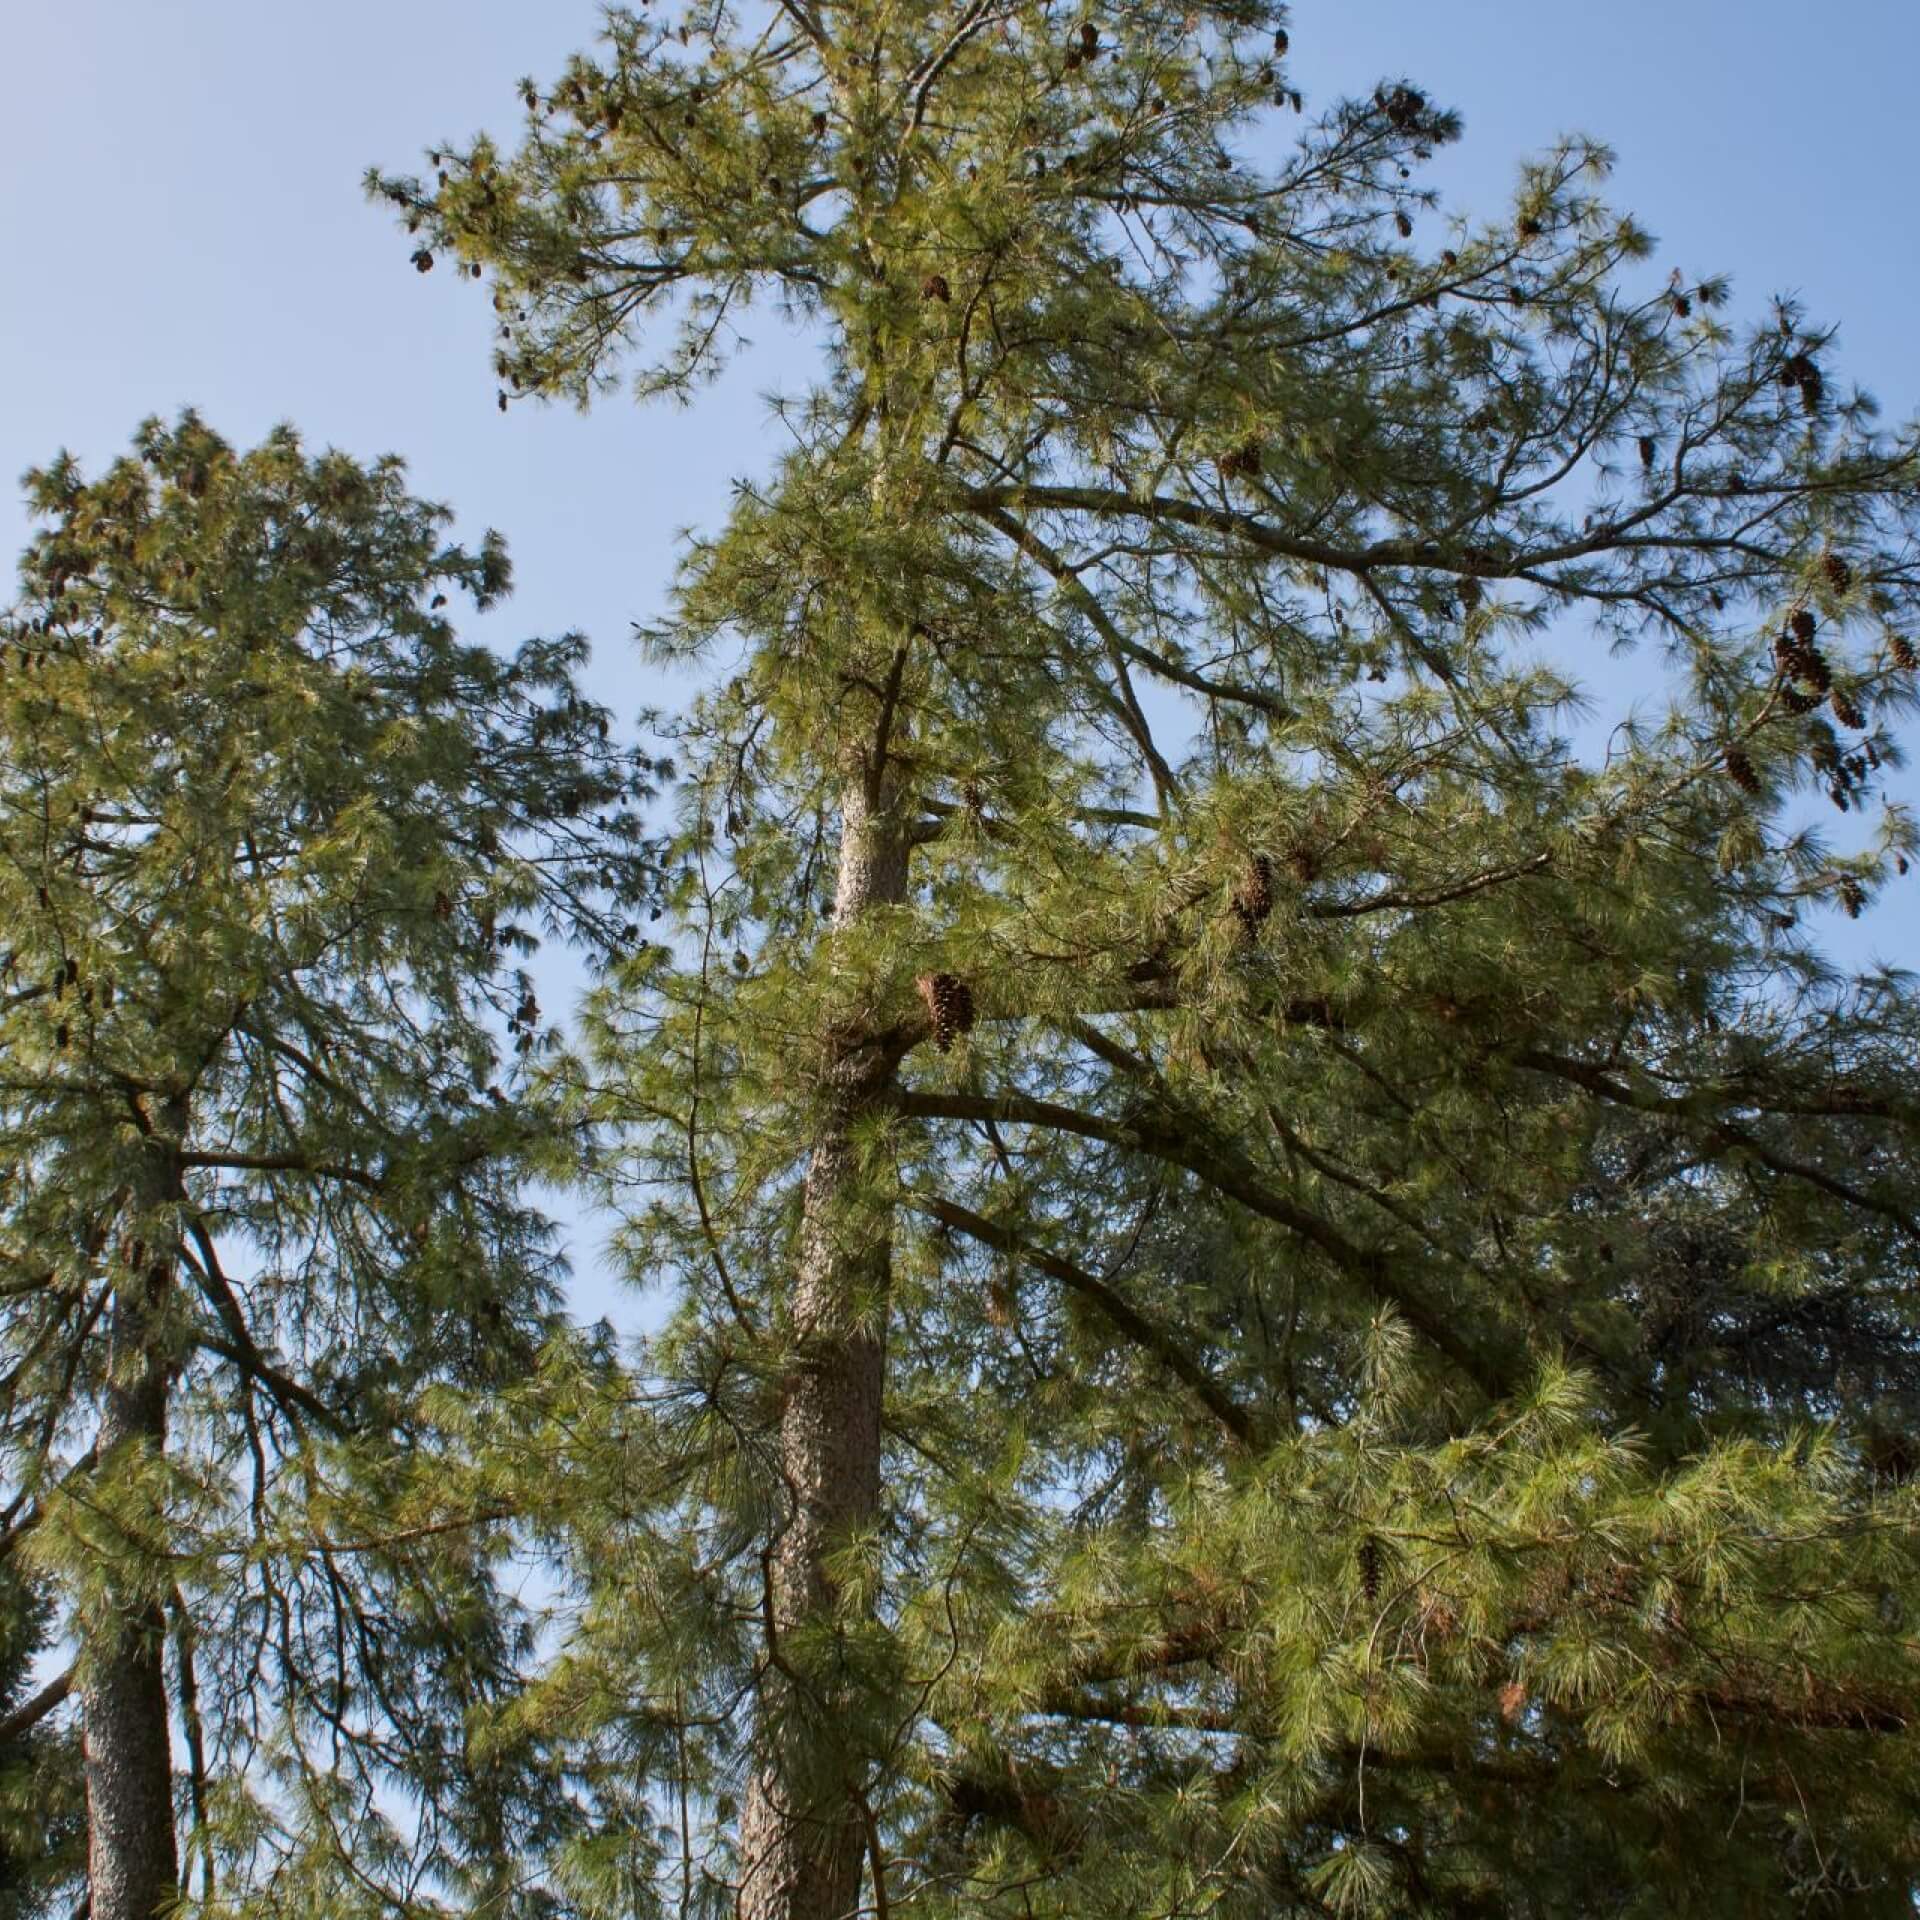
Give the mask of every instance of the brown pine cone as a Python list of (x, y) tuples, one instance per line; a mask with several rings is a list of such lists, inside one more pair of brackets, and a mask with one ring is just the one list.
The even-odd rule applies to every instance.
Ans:
[(1256, 925), (1269, 917), (1273, 907), (1272, 865), (1268, 855), (1257, 853), (1249, 858), (1243, 877), (1233, 896), (1232, 907), (1250, 927)]
[(915, 984), (927, 1011), (936, 1050), (944, 1054), (950, 1050), (956, 1036), (970, 1031), (976, 1019), (971, 989), (957, 976), (945, 972), (918, 976)]

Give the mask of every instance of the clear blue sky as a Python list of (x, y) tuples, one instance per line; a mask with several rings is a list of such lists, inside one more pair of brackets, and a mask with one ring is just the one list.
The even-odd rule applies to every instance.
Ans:
[[(138, 419), (191, 404), (238, 443), (291, 419), (313, 444), (407, 455), (418, 490), (455, 506), (468, 533), (492, 524), (509, 536), (519, 591), (490, 629), (501, 637), (578, 626), (596, 639), (593, 690), (622, 713), (675, 697), (630, 652), (627, 625), (655, 611), (682, 526), (718, 520), (730, 476), (758, 468), (768, 446), (759, 394), (805, 365), (765, 319), (766, 349), (692, 411), (495, 409), (485, 291), (443, 273), (416, 275), (387, 213), (364, 203), (357, 183), (366, 165), (411, 166), (433, 140), (519, 125), (515, 79), (550, 76), (596, 29), (599, 7), (577, 0), (6, 0), (0, 7), (0, 70), (10, 78), (0, 129), (0, 542), (9, 566), (26, 533), (9, 478), (66, 445), (95, 466), (120, 449)], [(1608, 140), (1621, 156), (1611, 195), (1661, 238), (1661, 266), (1734, 277), (1736, 315), (1757, 315), (1772, 291), (1794, 290), (1843, 330), (1836, 366), (1904, 419), (1920, 404), (1920, 252), (1911, 97), (1920, 71), (1920, 7), (1911, 0), (1835, 0), (1819, 9), (1765, 0), (1295, 0), (1293, 78), (1314, 104), (1403, 74), (1465, 115), (1466, 139), (1435, 174), (1453, 205), (1493, 213), (1522, 155), (1573, 129)], [(1901, 958), (1920, 928), (1920, 909), (1902, 899), (1850, 934), (1848, 949)]]

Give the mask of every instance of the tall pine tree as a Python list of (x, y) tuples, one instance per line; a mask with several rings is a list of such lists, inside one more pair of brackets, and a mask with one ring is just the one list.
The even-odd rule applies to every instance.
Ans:
[[(1655, 279), (1648, 237), (1598, 198), (1606, 152), (1572, 142), (1527, 169), (1511, 213), (1479, 228), (1441, 219), (1418, 171), (1458, 122), (1408, 80), (1301, 121), (1276, 4), (713, 4), (611, 13), (604, 46), (525, 94), (523, 136), (434, 150), (435, 178), (379, 177), (426, 269), (445, 256), (493, 282), (500, 396), (686, 396), (718, 369), (751, 303), (781, 306), (819, 343), (818, 377), (780, 410), (786, 451), (689, 554), (659, 651), (731, 662), (687, 720), (672, 944), (631, 958), (596, 1003), (581, 1096), (610, 1129), (636, 1272), (679, 1282), (647, 1416), (553, 1400), (551, 1440), (589, 1598), (575, 1643), (526, 1709), (656, 1782), (661, 1900), (764, 1920), (883, 1914), (1609, 1913), (1911, 1908), (1914, 1347), (1918, 1007), (1903, 979), (1836, 971), (1816, 935), (1906, 869), (1913, 832), (1877, 789), (1915, 668), (1917, 449), (1839, 380), (1828, 335), (1789, 305), (1737, 331), (1715, 280)], [(1564, 659), (1637, 645), (1658, 699), (1593, 730)], [(1825, 795), (1861, 830), (1832, 846), (1802, 804)]]
[(580, 641), (532, 642), (509, 660), (458, 638), (444, 607), (456, 592), (485, 607), (509, 585), (502, 547), (450, 545), (445, 512), (408, 496), (399, 464), (308, 454), (289, 430), (238, 453), (190, 414), (90, 480), (66, 457), (28, 477), (38, 532), (0, 641), (0, 1259), (6, 1543), (62, 1592), (83, 1736), (93, 1920), (147, 1920), (181, 1891), (172, 1721), (187, 1737), (185, 1804), (209, 1899), (218, 1865), (303, 1858), (317, 1875), (350, 1873), (382, 1781), (417, 1796), (412, 1851), (434, 1872), (467, 1860), (486, 1785), (462, 1754), (462, 1716), (512, 1664), (510, 1611), (492, 1588), (494, 1508), (457, 1474), (456, 1441), (433, 1417), (435, 1385), (496, 1380), (528, 1367), (554, 1322), (559, 1264), (525, 1183), (572, 1164), (566, 1127), (517, 1085), (548, 1035), (520, 960), (539, 926), (605, 946), (648, 883), (636, 813), (649, 779), (573, 685)]

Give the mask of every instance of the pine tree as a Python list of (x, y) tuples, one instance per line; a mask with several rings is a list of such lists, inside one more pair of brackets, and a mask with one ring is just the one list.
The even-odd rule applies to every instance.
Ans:
[(35, 1665), (51, 1646), (53, 1610), (49, 1597), (10, 1565), (0, 1571), (0, 1914), (7, 1920), (35, 1920), (55, 1912), (61, 1886), (73, 1878), (85, 1845), (77, 1749), (70, 1737), (49, 1727), (49, 1719), (68, 1697), (71, 1676), (65, 1671), (42, 1678)]
[[(1114, 7), (786, 1), (610, 14), (605, 45), (526, 97), (523, 137), (434, 150), (435, 179), (375, 176), (419, 250), (492, 278), (500, 396), (686, 395), (714, 372), (756, 298), (812, 329), (818, 378), (779, 408), (786, 452), (689, 551), (659, 652), (733, 662), (686, 718), (672, 946), (630, 959), (594, 1005), (581, 1094), (620, 1140), (608, 1167), (637, 1273), (679, 1286), (644, 1418), (542, 1387), (588, 1608), (528, 1714), (660, 1782), (662, 1898), (766, 1920), (853, 1914), (1712, 1913), (1909, 1910), (1920, 1871), (1912, 1834), (1916, 1179), (1918, 1006), (1899, 976), (1844, 977), (1815, 941), (1824, 912), (1858, 913), (1913, 853), (1911, 825), (1877, 790), (1912, 696), (1917, 452), (1832, 371), (1832, 338), (1789, 304), (1736, 332), (1718, 281), (1642, 287), (1652, 243), (1598, 197), (1606, 151), (1573, 141), (1528, 168), (1509, 216), (1443, 234), (1418, 170), (1459, 124), (1408, 80), (1294, 124), (1286, 10), (1263, 1)], [(1596, 737), (1559, 657), (1613, 644), (1653, 658), (1664, 702)], [(1874, 827), (1843, 852), (1804, 817), (1819, 792)]]
[[(84, 1741), (92, 1920), (145, 1920), (182, 1890), (170, 1715), (185, 1729), (192, 1852), (211, 1900), (218, 1867), (306, 1858), (313, 1881), (355, 1873), (377, 1781), (402, 1781), (420, 1809), (411, 1847), (433, 1867), (458, 1867), (479, 1778), (445, 1756), (517, 1656), (491, 1569), (501, 1514), (466, 1474), (434, 1391), (525, 1371), (555, 1324), (559, 1263), (524, 1185), (573, 1162), (566, 1127), (520, 1084), (550, 1038), (521, 965), (537, 926), (606, 946), (647, 883), (637, 812), (650, 780), (573, 685), (581, 641), (532, 642), (509, 660), (457, 638), (444, 607), (456, 591), (485, 607), (509, 585), (501, 544), (448, 545), (446, 513), (408, 496), (400, 464), (307, 454), (289, 430), (238, 453), (189, 413), (90, 481), (68, 457), (28, 476), (38, 532), (0, 641), (0, 1258), (6, 1542), (61, 1593)], [(499, 1079), (501, 1035), (516, 1036), (514, 1071)]]

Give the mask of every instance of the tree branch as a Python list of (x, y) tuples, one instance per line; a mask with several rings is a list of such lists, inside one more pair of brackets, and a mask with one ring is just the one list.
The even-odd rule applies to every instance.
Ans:
[(1107, 1283), (1085, 1269), (1029, 1241), (1004, 1226), (942, 1197), (910, 1192), (907, 1204), (951, 1229), (1016, 1258), (1094, 1303), (1113, 1326), (1182, 1381), (1241, 1446), (1253, 1446), (1257, 1435), (1251, 1417), (1169, 1331), (1134, 1308)]

